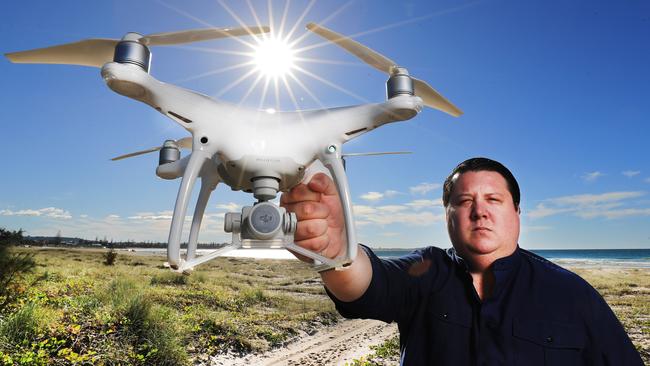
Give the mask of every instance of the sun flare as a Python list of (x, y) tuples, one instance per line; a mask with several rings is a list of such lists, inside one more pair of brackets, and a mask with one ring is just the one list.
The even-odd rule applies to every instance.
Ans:
[(276, 38), (261, 39), (258, 45), (254, 49), (253, 58), (253, 62), (257, 70), (265, 76), (269, 78), (280, 78), (290, 73), (294, 66), (294, 58), (295, 52), (286, 41)]

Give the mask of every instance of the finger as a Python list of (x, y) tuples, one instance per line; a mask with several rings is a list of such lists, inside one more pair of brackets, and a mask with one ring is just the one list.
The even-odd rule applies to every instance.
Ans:
[(299, 184), (291, 189), (289, 192), (283, 193), (280, 200), (282, 205), (305, 201), (320, 201), (321, 196), (321, 192), (316, 192), (311, 189), (305, 184)]
[(290, 212), (295, 212), (298, 220), (300, 221), (304, 220), (317, 219), (325, 219), (329, 216), (330, 210), (328, 206), (318, 202), (306, 201), (284, 206)]
[(326, 195), (337, 195), (338, 193), (336, 186), (333, 181), (330, 177), (323, 173), (317, 173), (311, 180), (308, 184), (308, 187), (313, 191), (325, 194)]
[(327, 220), (321, 219), (312, 219), (314, 220), (299, 221), (294, 236), (294, 240), (299, 241), (318, 237), (323, 235), (327, 233), (328, 225)]
[(327, 249), (330, 241), (328, 235), (325, 235), (314, 238), (297, 241), (295, 241), (295, 244), (301, 247), (311, 251), (315, 253), (319, 253), (319, 254)]

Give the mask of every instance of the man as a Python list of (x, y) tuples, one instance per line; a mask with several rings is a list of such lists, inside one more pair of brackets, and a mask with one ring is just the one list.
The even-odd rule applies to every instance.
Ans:
[[(347, 270), (321, 272), (327, 291), (342, 315), (351, 318), (371, 318), (398, 323), (400, 333), (401, 363), (408, 365), (642, 365), (642, 361), (621, 325), (600, 295), (580, 277), (518, 246), (520, 193), (517, 182), (509, 170), (498, 162), (484, 158), (472, 158), (458, 165), (444, 182), (443, 195), (447, 226), (453, 249), (445, 250), (429, 247), (402, 258), (390, 260), (378, 259), (368, 247), (362, 246), (357, 257)], [(282, 205), (297, 214), (299, 220), (295, 238), (297, 244), (330, 257), (338, 256), (345, 248), (344, 222), (335, 185), (326, 175), (315, 175), (307, 185), (299, 185), (281, 199)]]

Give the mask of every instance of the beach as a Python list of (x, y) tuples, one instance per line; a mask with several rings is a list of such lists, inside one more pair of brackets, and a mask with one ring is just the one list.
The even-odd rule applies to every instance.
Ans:
[[(5, 319), (5, 323), (21, 314), (24, 318), (28, 305), (33, 330), (27, 342), (3, 342), (2, 357), (13, 360), (29, 355), (45, 364), (72, 364), (77, 363), (106, 364), (117, 361), (123, 364), (154, 364), (163, 360), (173, 360), (175, 364), (212, 365), (393, 365), (399, 362), (396, 325), (374, 321), (341, 319), (325, 294), (318, 275), (307, 265), (297, 260), (223, 257), (200, 266), (189, 276), (178, 275), (163, 266), (164, 258), (157, 253), (120, 250), (113, 266), (104, 265), (105, 249), (61, 249), (19, 248), (23, 252), (32, 254), (39, 267), (32, 276), (33, 284), (25, 288), (21, 301)], [(601, 261), (583, 261), (566, 265), (593, 285), (603, 296), (621, 321), (646, 363), (650, 363), (650, 267), (610, 265)]]

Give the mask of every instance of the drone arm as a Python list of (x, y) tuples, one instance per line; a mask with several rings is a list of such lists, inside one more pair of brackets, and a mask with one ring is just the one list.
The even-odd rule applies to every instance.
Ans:
[(347, 266), (356, 258), (357, 252), (357, 245), (355, 228), (352, 208), (350, 191), (341, 155), (341, 146), (337, 144), (332, 144), (326, 148), (324, 152), (320, 154), (319, 158), (322, 162), (330, 171), (338, 190), (343, 211), (345, 223), (346, 240), (347, 240), (345, 257), (341, 259), (338, 266), (333, 266), (327, 262), (322, 265), (316, 268), (319, 271), (335, 268), (339, 268)]
[(188, 164), (191, 154), (176, 161), (160, 165), (156, 169), (156, 175), (162, 179), (171, 180), (176, 179), (181, 176), (182, 176)]
[(309, 128), (317, 131), (321, 135), (328, 136), (330, 140), (339, 143), (343, 143), (348, 141), (385, 124), (400, 121), (404, 121), (412, 118), (422, 109), (422, 100), (418, 97), (404, 95), (392, 98), (382, 103), (372, 104), (330, 109), (313, 116), (314, 122), (309, 124)]
[(168, 263), (174, 269), (178, 269), (182, 264), (182, 260), (180, 256), (180, 241), (187, 207), (192, 190), (198, 176), (203, 166), (210, 158), (206, 152), (200, 150), (192, 151), (191, 156), (189, 160), (182, 179), (174, 209), (168, 242)]
[(191, 131), (201, 117), (224, 113), (220, 108), (221, 104), (205, 95), (170, 84), (159, 81), (135, 65), (112, 62), (102, 66), (101, 74), (108, 86), (117, 93), (142, 102), (152, 107), (161, 113), (174, 120), (184, 128)]

